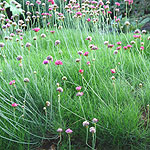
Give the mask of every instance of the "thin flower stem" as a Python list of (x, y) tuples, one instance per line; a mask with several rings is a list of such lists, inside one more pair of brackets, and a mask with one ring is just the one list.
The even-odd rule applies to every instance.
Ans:
[(71, 141), (70, 134), (68, 134), (69, 140), (69, 150), (71, 150)]
[(61, 132), (59, 136), (60, 137), (59, 141), (57, 145), (57, 150), (59, 150), (59, 146), (61, 142), (62, 139)]

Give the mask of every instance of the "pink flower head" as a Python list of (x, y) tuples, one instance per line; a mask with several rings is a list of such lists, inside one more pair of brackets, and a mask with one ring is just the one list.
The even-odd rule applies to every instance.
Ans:
[(127, 45), (128, 48), (132, 48), (132, 45)]
[(7, 22), (9, 22), (9, 19), (4, 20)]
[(15, 84), (15, 80), (11, 80), (13, 81), (10, 81), (9, 85), (14, 85)]
[(109, 9), (109, 6), (108, 5), (104, 5), (104, 9)]
[(88, 51), (83, 54), (84, 56), (88, 56), (89, 52)]
[(87, 22), (90, 22), (92, 20), (89, 18), (88, 17)]
[(77, 89), (75, 90), (80, 91), (82, 87), (80, 86), (79, 86), (75, 88)]
[(19, 105), (15, 103), (14, 104), (13, 102), (12, 107), (17, 107)]
[(110, 11), (108, 11), (108, 14), (112, 14), (112, 12)]
[(120, 22), (120, 18), (119, 18), (115, 20), (117, 21), (115, 22)]
[(108, 48), (113, 48), (115, 46), (112, 44), (108, 44)]
[(48, 64), (50, 62), (48, 60), (44, 60), (43, 63), (44, 64)]
[(113, 73), (117, 73), (115, 71), (115, 69), (111, 69), (112, 74)]
[(88, 60), (87, 65), (90, 66), (90, 61), (89, 62)]
[(129, 5), (132, 4), (133, 4), (133, 0), (127, 0)]
[(120, 6), (120, 3), (119, 2), (115, 2), (115, 5)]
[(76, 12), (77, 17), (78, 16), (82, 16), (82, 13), (80, 12)]
[(49, 3), (54, 4), (54, 0), (48, 0), (48, 2), (51, 2)]
[(37, 32), (41, 29), (39, 28), (36, 28), (32, 29), (33, 31)]
[(63, 65), (62, 61), (60, 60), (56, 60), (55, 63), (55, 65)]
[(141, 45), (140, 50), (144, 50), (144, 47), (142, 46)]
[(46, 13), (41, 13), (42, 16), (46, 15)]
[(79, 73), (83, 74), (84, 71), (81, 69), (80, 68)]
[(30, 5), (30, 1), (26, 1), (26, 5)]
[(65, 131), (67, 134), (71, 134), (73, 132), (70, 128)]
[(54, 30), (49, 32), (51, 32), (53, 34), (56, 32)]
[(126, 50), (129, 48), (126, 46), (122, 47)]
[(101, 1), (99, 1), (98, 4), (98, 6), (101, 6), (105, 4)]
[(20, 40), (23, 40), (23, 37), (20, 37)]
[(54, 8), (49, 8), (48, 11), (52, 11), (53, 9)]
[(116, 45), (121, 45), (121, 41), (120, 41), (116, 43), (118, 44)]
[(121, 46), (120, 46), (115, 49), (119, 50), (121, 49)]
[(141, 38), (141, 35), (133, 35), (133, 36), (136, 40), (137, 38)]

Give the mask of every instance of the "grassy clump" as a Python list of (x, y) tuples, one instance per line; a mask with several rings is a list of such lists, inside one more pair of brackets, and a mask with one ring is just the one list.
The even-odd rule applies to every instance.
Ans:
[[(120, 149), (124, 147), (130, 148), (137, 146), (147, 145), (148, 140), (149, 124), (146, 124), (148, 119), (147, 112), (143, 120), (141, 119), (143, 112), (146, 112), (146, 105), (149, 104), (149, 71), (148, 46), (147, 35), (143, 35), (142, 40), (148, 48), (143, 51), (139, 51), (140, 41), (138, 39), (129, 51), (122, 48), (116, 55), (112, 54), (117, 46), (115, 42), (122, 41), (122, 45), (128, 45), (133, 39), (133, 34), (123, 35), (125, 34), (115, 35), (111, 34), (107, 35), (103, 35), (99, 33), (93, 33), (79, 32), (80, 30), (58, 30), (52, 34), (43, 29), (36, 33), (30, 31), (26, 32), (23, 41), (15, 42), (15, 38), (11, 42), (5, 41), (5, 47), (2, 52), (1, 61), (1, 85), (0, 83), (1, 95), (1, 136), (6, 138), (14, 142), (23, 143), (13, 145), (16, 148), (19, 144), (22, 150), (25, 144), (32, 148), (32, 144), (38, 146), (42, 140), (47, 139), (57, 141), (58, 137), (56, 131), (58, 127), (65, 129), (70, 128), (73, 130), (72, 139), (72, 143), (77, 146), (79, 141), (85, 150), (86, 129), (82, 125), (83, 121), (88, 120), (92, 124), (91, 120), (95, 117), (98, 119), (96, 135), (97, 139), (96, 146), (100, 149), (104, 147), (114, 147)], [(82, 76), (79, 72), (80, 64), (74, 61), (80, 57), (77, 52), (82, 51), (89, 51), (89, 57), (81, 56), (81, 67), (84, 71)], [(76, 96), (76, 92), (75, 87), (81, 85), (84, 95), (80, 98)], [(54, 61), (45, 66), (42, 62), (49, 55), (53, 56)], [(60, 94), (60, 106), (58, 102), (57, 82), (63, 89), (63, 93)], [(104, 39), (110, 41), (108, 42), (115, 45), (112, 49), (107, 48), (104, 44)], [(10, 107), (13, 101), (20, 105), (15, 110), (15, 117), (14, 114), (14, 108)], [(89, 44), (95, 44), (99, 49), (95, 51), (90, 50)], [(21, 43), (25, 44), (31, 42), (30, 53), (25, 46), (21, 47)], [(12, 144), (1, 139), (1, 144), (8, 145), (8, 148), (12, 148)], [(116, 68), (115, 80), (110, 79), (112, 76), (111, 69)], [(22, 67), (20, 67), (16, 57), (22, 55)], [(63, 66), (57, 66), (53, 63), (57, 60), (62, 60)], [(50, 101), (50, 107), (46, 107), (46, 115), (43, 109), (46, 105), (46, 101)], [(93, 38), (90, 43), (84, 39), (89, 35)], [(92, 135), (89, 134), (88, 144), (91, 145)], [(57, 46), (54, 45), (56, 40), (60, 40), (62, 42)], [(9, 84), (10, 80), (15, 80), (15, 86)], [(24, 83), (24, 78), (29, 78), (30, 83)], [(45, 38), (39, 37), (43, 32), (46, 36)], [(67, 137), (64, 133), (62, 143)], [(37, 36), (37, 41), (33, 40), (33, 36)], [(65, 75), (68, 80), (61, 80)], [(87, 61), (90, 61), (90, 66), (86, 65)], [(80, 142), (78, 139), (80, 136)]]

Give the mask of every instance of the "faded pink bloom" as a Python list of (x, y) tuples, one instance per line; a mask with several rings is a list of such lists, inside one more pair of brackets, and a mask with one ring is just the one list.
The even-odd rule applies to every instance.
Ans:
[(79, 86), (75, 88), (77, 89), (75, 90), (80, 91), (82, 87), (80, 86)]
[(111, 69), (112, 74), (113, 73), (117, 73), (115, 71), (115, 69)]
[(55, 63), (55, 65), (63, 65), (62, 61), (60, 60), (56, 60)]
[(96, 133), (96, 131), (95, 127), (90, 127), (90, 131), (92, 134)]
[(58, 40), (55, 41), (55, 46), (59, 45), (60, 43), (60, 41)]
[(101, 6), (105, 4), (101, 1), (99, 1), (98, 4), (98, 6)]
[(73, 132), (70, 128), (65, 131), (67, 134), (71, 134)]
[(83, 92), (79, 92), (75, 95), (78, 96), (83, 96), (84, 93)]
[(57, 131), (57, 132), (61, 133), (63, 131), (62, 128), (58, 128)]
[(140, 33), (140, 30), (138, 29), (137, 28), (134, 32), (135, 34)]
[(61, 93), (63, 92), (63, 88), (59, 87), (55, 90)]
[(97, 46), (93, 45), (91, 49), (92, 50), (97, 50), (99, 48)]
[(89, 126), (89, 122), (88, 121), (84, 121), (83, 124), (83, 126), (88, 127)]
[(13, 102), (12, 107), (17, 107), (19, 105), (15, 103), (14, 104)]
[(118, 53), (118, 50), (115, 50), (113, 54), (114, 54), (114, 55)]
[(83, 53), (83, 51), (78, 51), (78, 54), (81, 56)]
[(85, 39), (91, 41), (93, 39), (91, 38), (93, 37), (89, 36)]
[(93, 118), (92, 122), (95, 123), (99, 122), (98, 121), (98, 119), (94, 118)]
[(108, 45), (108, 43), (110, 42), (106, 41), (105, 40), (104, 45)]

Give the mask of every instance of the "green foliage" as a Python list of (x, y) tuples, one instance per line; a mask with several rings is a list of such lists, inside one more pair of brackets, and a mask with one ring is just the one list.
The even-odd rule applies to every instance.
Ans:
[[(30, 145), (30, 149), (32, 149), (32, 145), (39, 146), (44, 139), (54, 140), (57, 135), (56, 130), (60, 127), (64, 129), (69, 128), (74, 129), (71, 138), (73, 146), (79, 144), (85, 149), (86, 145), (85, 144), (86, 129), (82, 126), (82, 122), (85, 120), (79, 99), (76, 95), (75, 87), (81, 84), (84, 94), (81, 98), (84, 111), (85, 111), (86, 119), (90, 121), (95, 117), (99, 120), (97, 127), (97, 147), (107, 147), (109, 148), (118, 145), (118, 149), (122, 149), (125, 147), (132, 148), (136, 145), (140, 150), (143, 145), (147, 146), (146, 140), (149, 141), (150, 137), (148, 133), (150, 129), (146, 129), (144, 125), (144, 120), (141, 120), (142, 107), (145, 107), (149, 102), (149, 90), (150, 82), (149, 69), (150, 65), (149, 61), (149, 45), (147, 41), (147, 35), (143, 35), (142, 40), (145, 44), (145, 53), (139, 53), (137, 47), (140, 47), (140, 40), (137, 40), (137, 42), (130, 51), (120, 50), (117, 56), (112, 54), (115, 48), (109, 49), (103, 44), (106, 39), (117, 47), (116, 42), (121, 40), (123, 45), (127, 45), (133, 38), (133, 34), (126, 35), (122, 33), (117, 35), (113, 34), (103, 35), (97, 32), (93, 33), (88, 32), (88, 35), (93, 37), (92, 42), (100, 48), (96, 51), (91, 51), (88, 48), (89, 43), (85, 39), (87, 36), (87, 30), (86, 32), (79, 30), (56, 30), (54, 36), (42, 28), (37, 34), (32, 31), (25, 32), (23, 42), (24, 46), (27, 42), (31, 42), (30, 54), (26, 47), (21, 48), (20, 43), (15, 42), (15, 39), (6, 43), (4, 50), (6, 56), (6, 60), (1, 57), (1, 82), (0, 86), (1, 92), (1, 98), (0, 105), (2, 106), (1, 113), (1, 121), (4, 122), (0, 124), (1, 130), (0, 128), (1, 135), (19, 143), (17, 144), (9, 143), (8, 149), (12, 148), (18, 150), (24, 149), (22, 145), (18, 142), (23, 142)], [(81, 76), (78, 72), (80, 65), (74, 61), (79, 57), (77, 53), (80, 50), (89, 51), (90, 53), (88, 58), (82, 56), (82, 67), (84, 70), (84, 80), (82, 80)], [(46, 67), (42, 62), (48, 55), (52, 55), (54, 60), (59, 59), (63, 61), (63, 66), (55, 66), (54, 61)], [(63, 123), (61, 123), (58, 109), (58, 98), (56, 90), (58, 81), (64, 92), (60, 95), (61, 109), (61, 114), (63, 119)], [(12, 100), (20, 105), (16, 109), (16, 124), (14, 125), (13, 109), (11, 107), (10, 95), (14, 96)], [(115, 84), (115, 89), (111, 79), (112, 73), (109, 71), (116, 66), (117, 70)], [(18, 66), (19, 62), (15, 59), (20, 53), (23, 57), (23, 64), (22, 68)], [(51, 106), (47, 108), (47, 118), (45, 115), (43, 108), (47, 100), (51, 101)], [(26, 104), (25, 108), (26, 112), (24, 118), (21, 117), (23, 111), (21, 107), (24, 103), (24, 99), (26, 99)], [(11, 80), (16, 80), (16, 88), (8, 85)], [(54, 47), (54, 42), (59, 39), (61, 43), (59, 47)], [(67, 136), (63, 131), (63, 143), (68, 143), (67, 142)], [(25, 85), (23, 80), (27, 76), (31, 81)], [(7, 145), (7, 140), (1, 140), (1, 145)], [(91, 66), (86, 66), (87, 59), (91, 62)], [(33, 36), (38, 36), (37, 41), (32, 40)], [(96, 58), (95, 62), (92, 61), (92, 53)], [(88, 141), (91, 145), (91, 135), (90, 132)], [(46, 36), (44, 39), (40, 37), (43, 32)], [(67, 77), (67, 81), (62, 80), (63, 75)], [(139, 86), (140, 82), (144, 85), (141, 89)], [(64, 144), (61, 148), (68, 147)], [(20, 38), (17, 34), (15, 38)], [(92, 121), (89, 126), (93, 126)], [(58, 53), (61, 49), (62, 54)], [(121, 65), (117, 65), (119, 61)], [(37, 73), (33, 74), (35, 70)], [(78, 138), (80, 135), (80, 142)], [(105, 104), (101, 101), (104, 100)]]

